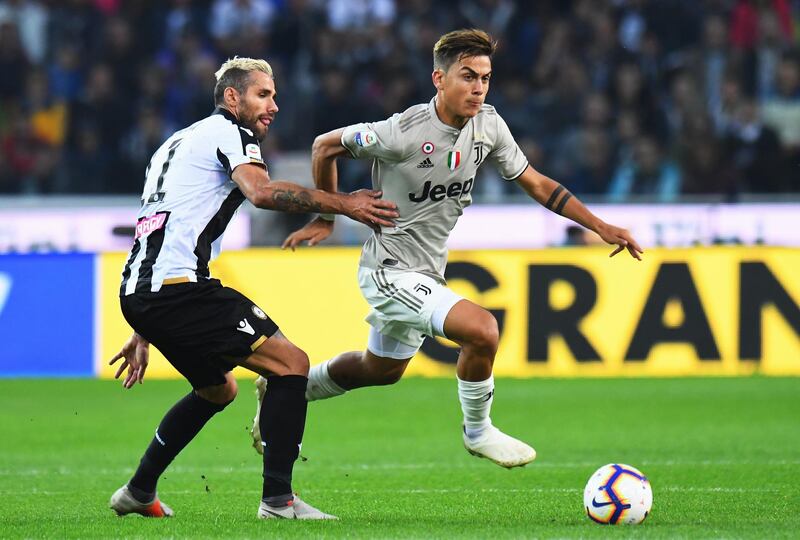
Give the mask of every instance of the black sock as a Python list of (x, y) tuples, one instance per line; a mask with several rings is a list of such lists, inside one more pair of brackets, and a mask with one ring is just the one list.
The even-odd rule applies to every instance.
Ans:
[(213, 415), (224, 409), (227, 404), (221, 405), (205, 400), (192, 391), (176, 403), (167, 413), (162, 420), (153, 439), (145, 452), (135, 473), (128, 484), (134, 497), (141, 502), (149, 502), (156, 491), (156, 485), (159, 477), (176, 456), (196, 435)]
[(297, 375), (267, 377), (267, 387), (259, 414), (261, 436), (264, 443), (264, 480), (262, 498), (276, 505), (283, 497), (287, 503), (292, 497), (291, 485), (293, 465), (299, 454), (299, 446), (302, 441), (306, 416), (307, 404), (305, 394), (308, 378)]

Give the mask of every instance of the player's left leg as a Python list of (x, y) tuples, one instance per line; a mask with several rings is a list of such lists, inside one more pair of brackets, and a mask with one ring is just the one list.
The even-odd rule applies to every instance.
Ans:
[(110, 500), (110, 507), (119, 515), (137, 513), (147, 517), (169, 517), (173, 515), (173, 511), (158, 499), (156, 487), (159, 478), (173, 460), (215, 414), (223, 410), (237, 395), (237, 384), (230, 372), (221, 375), (222, 383), (198, 387), (178, 401), (166, 414), (159, 425), (153, 438), (141, 459), (136, 471), (128, 483), (116, 491)]
[[(411, 358), (417, 349), (383, 336), (371, 328), (368, 349), (364, 351), (350, 351), (311, 367), (308, 377), (308, 384), (305, 395), (307, 401), (314, 401), (339, 396), (352, 389), (369, 386), (391, 385), (400, 380)], [(260, 432), (260, 414), (261, 406), (267, 387), (267, 379), (259, 376), (255, 382), (256, 387), (257, 409), (251, 430), (253, 446), (259, 454), (263, 452)]]
[(503, 433), (491, 424), (490, 412), (494, 394), (494, 385), (492, 369), (499, 342), (499, 334), (497, 322), (491, 313), (470, 301), (462, 299), (449, 310), (444, 321), (443, 334), (461, 346), (457, 367), (458, 391), (464, 419), (464, 445), (471, 454), (488, 459), (504, 467), (523, 466), (535, 459), (536, 453), (530, 446)]

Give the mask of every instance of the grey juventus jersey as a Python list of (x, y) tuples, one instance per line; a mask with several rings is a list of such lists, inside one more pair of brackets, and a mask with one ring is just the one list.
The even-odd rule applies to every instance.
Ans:
[(419, 104), (380, 122), (351, 125), (344, 129), (342, 143), (356, 159), (373, 159), (372, 174), (373, 189), (384, 191), (384, 198), (397, 204), (400, 217), (395, 220), (396, 227), (384, 228), (371, 236), (364, 245), (360, 264), (368, 268), (391, 267), (425, 273), (442, 282), (447, 258), (446, 242), (459, 217), (471, 202), (471, 195), (478, 167), (487, 160), (495, 166), (503, 178), (510, 181), (520, 176), (528, 166), (527, 160), (513, 138), (505, 122), (490, 105), (483, 105), (479, 113), (460, 130), (444, 124), (436, 115), (435, 98), (427, 104)]
[(186, 279), (192, 282), (210, 277), (208, 264), (219, 254), (223, 233), (245, 197), (231, 178), (232, 171), (241, 164), (252, 163), (265, 168), (258, 143), (251, 131), (238, 125), (234, 116), (225, 109), (217, 109), (214, 114), (172, 135), (154, 154), (147, 169), (141, 208), (138, 215), (133, 246), (123, 272), (120, 295), (125, 296), (137, 292), (158, 292), (166, 279)]

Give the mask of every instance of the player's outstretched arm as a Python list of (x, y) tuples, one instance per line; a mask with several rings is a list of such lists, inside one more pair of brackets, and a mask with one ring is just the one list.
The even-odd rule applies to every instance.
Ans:
[(347, 194), (331, 193), (321, 190), (311, 190), (290, 182), (282, 181), (271, 181), (265, 169), (252, 164), (244, 164), (235, 168), (232, 174), (232, 179), (239, 186), (246, 198), (258, 208), (297, 213), (307, 213), (311, 212), (341, 214), (372, 227), (381, 226), (393, 226), (391, 219), (398, 216), (394, 202), (380, 199), (382, 192), (370, 190), (359, 190)]
[(525, 190), (527, 194), (551, 211), (564, 216), (595, 232), (606, 242), (617, 246), (610, 256), (612, 257), (626, 248), (631, 256), (641, 261), (643, 250), (627, 230), (604, 222), (592, 213), (562, 185), (528, 166), (521, 176), (517, 179), (517, 183)]
[[(330, 193), (337, 193), (338, 173), (336, 159), (341, 156), (348, 155), (348, 151), (341, 143), (342, 134), (345, 128), (342, 128), (317, 136), (312, 146), (311, 165), (314, 182), (316, 187)], [(309, 246), (314, 246), (329, 237), (333, 233), (334, 222), (331, 216), (319, 216), (301, 228), (287, 236), (282, 245), (283, 248), (289, 248), (294, 251), (297, 246), (304, 242)]]
[(118, 353), (109, 361), (109, 365), (113, 365), (117, 360), (124, 359), (113, 377), (117, 380), (127, 367), (128, 371), (123, 382), (123, 387), (129, 389), (137, 382), (142, 383), (149, 361), (149, 342), (135, 332)]

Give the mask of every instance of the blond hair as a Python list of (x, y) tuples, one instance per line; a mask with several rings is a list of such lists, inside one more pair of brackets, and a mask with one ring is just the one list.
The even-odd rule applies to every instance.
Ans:
[(240, 94), (244, 94), (249, 84), (250, 73), (254, 71), (260, 71), (266, 74), (270, 77), (274, 77), (272, 68), (266, 60), (235, 56), (235, 57), (224, 62), (215, 74), (216, 82), (214, 93), (215, 104), (222, 104), (225, 89), (231, 87), (237, 90)]

